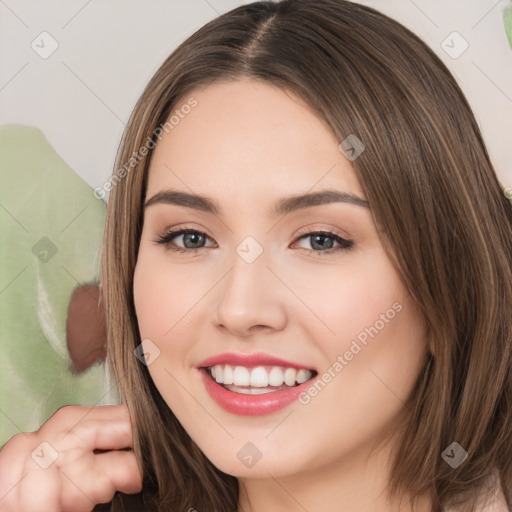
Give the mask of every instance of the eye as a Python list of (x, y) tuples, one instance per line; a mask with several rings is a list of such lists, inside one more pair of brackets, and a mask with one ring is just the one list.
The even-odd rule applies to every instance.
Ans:
[[(157, 237), (154, 242), (161, 245), (164, 245), (166, 249), (181, 253), (197, 253), (199, 249), (206, 247), (205, 242), (210, 239), (206, 233), (190, 228), (185, 228), (167, 232)], [(353, 242), (344, 238), (337, 234), (326, 230), (312, 231), (305, 230), (299, 233), (300, 236), (296, 239), (295, 244), (300, 240), (309, 238), (312, 249), (302, 248), (304, 250), (315, 253), (319, 255), (327, 255), (341, 251), (349, 251), (353, 246)], [(184, 247), (177, 246), (173, 239), (180, 239)]]
[[(194, 229), (177, 229), (179, 230), (170, 231), (157, 237), (154, 242), (165, 246), (165, 248), (181, 253), (190, 252), (195, 253), (200, 249), (204, 247), (204, 240), (210, 238), (204, 233)], [(174, 244), (173, 239), (177, 238), (181, 237), (182, 241), (185, 245), (185, 247), (179, 247)]]
[[(354, 245), (352, 241), (346, 239), (335, 233), (326, 230), (314, 231), (309, 231), (305, 230), (300, 232), (297, 241), (309, 238), (312, 249), (305, 249), (309, 252), (314, 252), (320, 255), (327, 255), (341, 251), (345, 251), (348, 252)], [(339, 245), (333, 247), (336, 242)]]

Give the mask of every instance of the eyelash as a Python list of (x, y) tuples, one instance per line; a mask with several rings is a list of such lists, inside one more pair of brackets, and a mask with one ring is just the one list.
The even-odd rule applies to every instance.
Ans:
[[(339, 251), (346, 252), (350, 251), (353, 246), (353, 242), (327, 230), (309, 231), (305, 229), (299, 233), (295, 241), (296, 242), (302, 238), (318, 235), (333, 239), (341, 245), (337, 247), (320, 251), (312, 249), (308, 249), (300, 248), (303, 250), (315, 253), (321, 256), (328, 255), (339, 252)], [(198, 234), (207, 238), (209, 238), (206, 233), (193, 229), (185, 228), (171, 231), (157, 237), (154, 242), (161, 245), (164, 245), (166, 249), (181, 253), (196, 253), (205, 247), (189, 249), (191, 248), (171, 247), (171, 240), (179, 235), (190, 234)]]

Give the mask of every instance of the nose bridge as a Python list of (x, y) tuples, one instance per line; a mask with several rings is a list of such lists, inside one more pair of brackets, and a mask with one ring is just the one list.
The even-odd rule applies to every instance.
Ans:
[(251, 302), (250, 298), (256, 298), (256, 294), (261, 293), (267, 285), (268, 276), (264, 274), (270, 274), (266, 266), (270, 264), (268, 257), (268, 253), (260, 243), (252, 236), (247, 236), (234, 248), (234, 253), (230, 259), (231, 270), (226, 278), (227, 282), (224, 288), (224, 294), (227, 298), (231, 297), (238, 301), (249, 306)]
[(284, 321), (284, 309), (279, 297), (278, 289), (279, 285), (274, 275), (267, 267), (271, 267), (270, 252), (252, 236), (247, 236), (235, 247), (235, 251), (229, 261), (231, 269), (225, 277), (217, 298), (217, 322), (241, 335), (255, 325), (265, 326), (280, 329)]

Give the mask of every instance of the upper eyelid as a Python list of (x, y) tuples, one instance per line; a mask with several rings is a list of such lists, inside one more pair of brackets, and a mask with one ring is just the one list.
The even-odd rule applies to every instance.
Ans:
[[(183, 226), (183, 227), (164, 229), (162, 232), (163, 235), (170, 234), (183, 234), (183, 232), (195, 232), (204, 235), (208, 236), (209, 238), (213, 238), (206, 232), (198, 228), (193, 227)], [(318, 233), (322, 233), (335, 234), (339, 236), (343, 236), (335, 231), (335, 230), (327, 228), (305, 228), (301, 229), (297, 236), (301, 235)]]

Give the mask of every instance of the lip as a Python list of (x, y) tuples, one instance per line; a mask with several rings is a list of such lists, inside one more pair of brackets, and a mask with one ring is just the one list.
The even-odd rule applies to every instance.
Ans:
[(222, 364), (227, 364), (237, 366), (253, 367), (262, 366), (278, 366), (289, 367), (297, 369), (307, 369), (312, 371), (316, 371), (315, 369), (308, 366), (278, 358), (264, 353), (247, 354), (223, 353), (206, 359), (195, 367), (199, 369)]
[[(204, 384), (207, 391), (214, 401), (225, 410), (233, 414), (247, 416), (261, 416), (270, 414), (284, 408), (297, 400), (299, 395), (309, 387), (313, 383), (317, 376), (316, 375), (307, 381), (293, 388), (256, 395), (244, 394), (233, 392), (226, 389), (215, 381), (210, 377), (206, 368), (203, 367), (198, 369)], [(207, 359), (207, 366), (212, 366)], [(272, 366), (276, 363), (272, 361)]]

